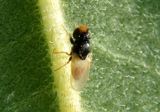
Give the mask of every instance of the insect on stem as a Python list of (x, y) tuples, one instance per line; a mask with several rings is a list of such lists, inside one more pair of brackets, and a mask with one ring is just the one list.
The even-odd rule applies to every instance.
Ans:
[[(76, 90), (80, 90), (84, 86), (87, 81), (89, 76), (88, 77), (91, 61), (91, 59), (90, 54), (91, 56), (90, 41), (89, 30), (87, 26), (88, 25), (81, 25), (75, 29), (72, 36), (70, 34), (70, 41), (72, 45), (71, 51), (70, 53), (62, 51), (58, 52), (53, 51), (54, 54), (57, 54), (62, 53), (68, 55), (69, 57), (68, 61), (64, 64), (53, 71), (56, 71), (67, 65), (70, 61), (71, 63), (71, 80), (70, 78), (72, 88)], [(66, 31), (69, 34), (65, 28), (66, 27), (63, 27)]]

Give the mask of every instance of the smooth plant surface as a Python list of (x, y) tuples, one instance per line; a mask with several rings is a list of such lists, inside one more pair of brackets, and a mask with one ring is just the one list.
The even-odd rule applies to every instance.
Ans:
[(35, 0), (30, 1), (24, 0), (1, 0), (0, 3), (0, 112), (53, 112), (58, 109), (58, 105), (56, 97), (56, 93), (54, 91), (52, 87), (52, 83), (53, 77), (51, 77), (51, 64), (50, 57), (48, 51), (48, 46), (44, 37), (43, 28), (41, 22), (41, 14), (39, 13), (39, 9), (37, 5), (37, 1)]

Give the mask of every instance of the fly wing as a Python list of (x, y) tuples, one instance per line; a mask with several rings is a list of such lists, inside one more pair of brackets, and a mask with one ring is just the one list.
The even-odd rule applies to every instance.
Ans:
[(89, 72), (91, 60), (91, 54), (89, 54), (85, 60), (83, 60), (79, 59), (79, 57), (75, 55), (72, 56), (71, 67), (72, 76), (71, 77), (71, 84), (73, 89), (77, 90), (81, 90), (81, 87), (82, 89), (89, 78)]

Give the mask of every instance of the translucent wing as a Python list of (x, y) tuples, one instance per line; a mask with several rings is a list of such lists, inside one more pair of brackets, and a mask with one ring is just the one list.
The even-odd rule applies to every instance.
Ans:
[(88, 54), (87, 58), (85, 60), (81, 60), (77, 55), (72, 55), (71, 66), (71, 74), (72, 72), (71, 79), (71, 85), (73, 89), (77, 90), (81, 90), (81, 87), (82, 89), (89, 78), (89, 72), (91, 61), (91, 54)]

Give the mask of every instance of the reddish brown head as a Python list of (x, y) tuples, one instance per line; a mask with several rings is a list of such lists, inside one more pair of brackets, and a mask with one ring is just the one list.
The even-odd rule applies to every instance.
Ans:
[(81, 25), (77, 28), (80, 30), (78, 31), (82, 33), (83, 32), (88, 32), (88, 26), (86, 25)]

